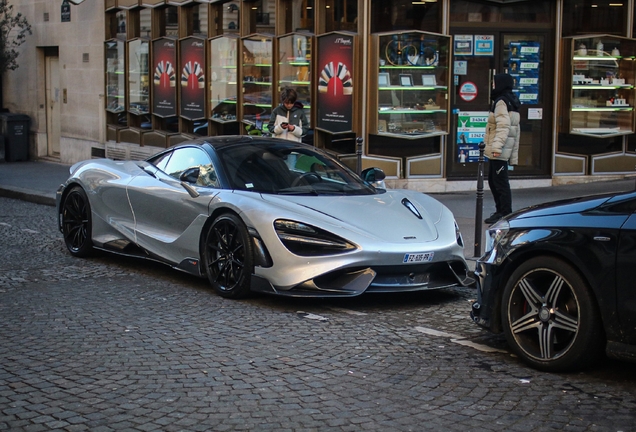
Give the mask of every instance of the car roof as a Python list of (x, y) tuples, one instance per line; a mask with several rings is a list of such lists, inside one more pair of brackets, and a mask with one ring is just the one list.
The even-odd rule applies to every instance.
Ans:
[(265, 137), (261, 136), (219, 135), (221, 136), (212, 136), (199, 138), (189, 141), (180, 142), (170, 148), (175, 148), (190, 145), (195, 145), (202, 146), (206, 144), (210, 145), (213, 149), (220, 149), (226, 147), (237, 145), (243, 145), (248, 144), (252, 145), (267, 144), (287, 145), (290, 147), (296, 147), (300, 146), (307, 147), (307, 144), (285, 140), (278, 138)]

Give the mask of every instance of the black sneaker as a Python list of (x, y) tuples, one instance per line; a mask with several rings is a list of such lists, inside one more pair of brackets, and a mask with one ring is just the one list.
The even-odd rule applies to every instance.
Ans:
[(487, 224), (493, 224), (503, 217), (503, 215), (499, 213), (494, 213), (490, 215), (491, 216), (487, 218), (483, 221)]

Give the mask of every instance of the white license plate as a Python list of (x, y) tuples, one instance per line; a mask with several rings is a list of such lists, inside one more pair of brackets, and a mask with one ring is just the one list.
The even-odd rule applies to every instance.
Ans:
[(415, 263), (430, 262), (433, 260), (434, 252), (426, 252), (424, 253), (419, 253), (405, 254), (403, 261), (403, 263)]

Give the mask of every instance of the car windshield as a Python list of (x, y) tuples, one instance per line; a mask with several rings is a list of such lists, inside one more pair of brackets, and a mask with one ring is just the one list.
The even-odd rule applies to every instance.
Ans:
[(218, 148), (217, 153), (233, 189), (284, 195), (366, 195), (379, 193), (376, 189), (365, 183), (350, 170), (324, 153), (316, 151), (313, 147), (273, 141), (271, 143), (251, 145), (238, 145)]

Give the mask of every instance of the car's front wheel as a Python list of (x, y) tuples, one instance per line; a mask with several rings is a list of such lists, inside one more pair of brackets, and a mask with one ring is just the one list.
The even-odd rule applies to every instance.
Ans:
[(505, 335), (510, 346), (528, 365), (546, 371), (557, 371), (578, 369), (591, 365), (601, 356), (604, 337), (597, 305), (588, 285), (578, 272), (569, 264), (562, 260), (550, 257), (537, 257), (524, 262), (511, 275), (504, 290), (502, 302), (502, 318)]
[(252, 244), (246, 226), (239, 217), (231, 213), (227, 213), (216, 218), (210, 227), (204, 239), (204, 249), (203, 253), (205, 269), (209, 280), (215, 291), (223, 297), (236, 299), (248, 296), (250, 292), (250, 281), (253, 270), (253, 257)]
[(72, 255), (79, 257), (85, 257), (90, 255), (93, 251), (93, 245), (91, 237), (92, 233), (91, 210), (87, 195), (81, 187), (75, 185), (64, 198), (61, 210), (61, 221), (63, 237), (67, 248)]

